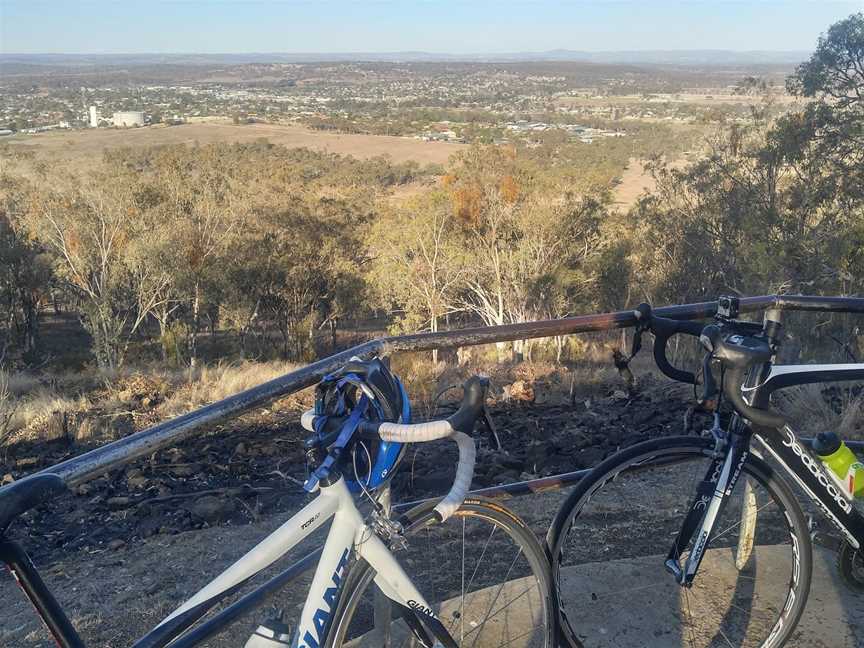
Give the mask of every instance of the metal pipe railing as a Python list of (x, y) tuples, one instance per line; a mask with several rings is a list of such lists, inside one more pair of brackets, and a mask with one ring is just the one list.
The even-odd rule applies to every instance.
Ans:
[[(39, 472), (57, 474), (71, 485), (84, 482), (128, 462), (185, 439), (205, 426), (240, 414), (313, 385), (355, 356), (365, 358), (401, 351), (422, 351), (617, 329), (633, 326), (637, 323), (632, 310), (533, 322), (380, 338), (356, 346), (318, 361), (263, 384), (64, 461)], [(739, 304), (742, 313), (774, 308), (787, 310), (864, 313), (864, 298), (793, 296), (770, 296), (743, 297)], [(656, 308), (654, 312), (660, 316), (678, 319), (706, 319), (716, 313), (716, 301)]]

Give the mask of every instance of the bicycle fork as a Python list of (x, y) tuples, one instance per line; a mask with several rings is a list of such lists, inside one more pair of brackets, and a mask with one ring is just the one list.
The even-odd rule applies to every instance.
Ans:
[[(704, 480), (699, 483), (696, 494), (691, 504), (687, 515), (664, 564), (668, 572), (673, 575), (677, 583), (685, 587), (691, 587), (710, 542), (717, 521), (742, 472), (743, 466), (749, 454), (749, 440), (734, 434), (731, 444), (725, 453), (718, 453), (710, 464)], [(693, 547), (682, 567), (681, 554), (693, 541)]]

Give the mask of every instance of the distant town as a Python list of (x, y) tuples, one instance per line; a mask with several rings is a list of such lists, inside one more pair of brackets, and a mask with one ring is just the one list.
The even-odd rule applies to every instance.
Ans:
[(160, 124), (171, 125), (227, 118), (236, 123), (295, 123), (315, 130), (400, 136), (432, 141), (468, 143), (542, 142), (551, 135), (590, 145), (599, 139), (626, 137), (637, 124), (715, 124), (747, 119), (754, 97), (740, 95), (740, 80), (753, 73), (761, 74), (776, 110), (782, 110), (787, 99), (779, 82), (786, 67), (696, 70), (666, 66), (643, 67), (558, 63), (331, 63), (313, 64), (287, 63), (181, 67), (170, 72), (179, 79), (156, 82), (153, 67), (97, 67), (72, 74), (66, 68), (5, 66), (0, 75), (0, 136), (31, 135), (59, 129), (140, 128)]

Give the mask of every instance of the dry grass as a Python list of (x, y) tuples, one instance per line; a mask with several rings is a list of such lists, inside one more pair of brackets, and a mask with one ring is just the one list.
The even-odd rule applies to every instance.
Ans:
[(824, 384), (804, 385), (787, 388), (776, 393), (774, 399), (776, 406), (793, 421), (796, 430), (809, 435), (824, 431), (835, 431), (841, 438), (864, 439), (864, 391), (855, 392), (849, 388), (849, 383), (837, 383), (832, 388)]
[(23, 397), (13, 400), (10, 407), (11, 413), (4, 430), (0, 430), (5, 433), (0, 435), (0, 444), (21, 439), (34, 440), (52, 440), (64, 434), (63, 421), (67, 415), (80, 409), (86, 401), (63, 396), (48, 387), (40, 387)]
[(220, 364), (202, 367), (196, 371), (188, 382), (179, 385), (174, 393), (159, 407), (158, 414), (164, 418), (169, 418), (192, 410), (203, 405), (217, 401), (281, 376), (301, 366), (285, 362), (277, 362), (259, 363), (247, 362), (239, 364)]
[(0, 444), (8, 436), (11, 428), (11, 424), (17, 408), (17, 403), (13, 400), (10, 385), (9, 376), (7, 372), (0, 370)]
[(291, 148), (308, 148), (313, 150), (351, 156), (362, 159), (388, 154), (396, 163), (412, 160), (422, 163), (445, 164), (450, 156), (466, 148), (466, 145), (423, 141), (405, 137), (329, 133), (314, 131), (295, 125), (270, 124), (236, 125), (216, 120), (206, 123), (194, 123), (171, 127), (159, 126), (131, 129), (113, 129), (109, 128), (63, 132), (58, 131), (29, 136), (16, 136), (7, 139), (9, 146), (59, 158), (71, 159), (85, 163), (100, 159), (103, 150), (127, 146), (134, 147), (171, 144), (205, 144), (213, 142), (253, 142), (261, 138)]
[[(70, 433), (79, 438), (75, 428), (88, 419), (109, 421), (116, 416), (133, 414), (137, 417), (144, 416), (145, 426), (155, 419), (163, 420), (185, 413), (203, 405), (222, 399), (280, 376), (298, 367), (285, 362), (249, 363), (203, 366), (190, 374), (189, 370), (167, 372), (159, 369), (135, 372), (97, 372), (38, 378), (30, 374), (7, 374), (0, 371), (0, 444), (15, 441), (48, 441)], [(88, 434), (82, 434), (81, 439), (90, 438), (92, 431), (88, 427)]]

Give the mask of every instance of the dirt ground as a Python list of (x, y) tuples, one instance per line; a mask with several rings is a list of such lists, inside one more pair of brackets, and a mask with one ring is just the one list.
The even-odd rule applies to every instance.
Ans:
[[(641, 161), (632, 157), (623, 171), (620, 182), (613, 188), (613, 195), (614, 203), (623, 209), (627, 209), (635, 204), (640, 196), (647, 192), (653, 192), (656, 188), (656, 183)], [(686, 164), (686, 160), (682, 158), (671, 162), (671, 168), (682, 169)]]
[(445, 164), (451, 155), (463, 149), (466, 145), (435, 142), (426, 142), (410, 138), (387, 136), (323, 133), (292, 125), (255, 124), (243, 125), (215, 121), (204, 123), (193, 123), (170, 127), (161, 125), (141, 128), (123, 129), (108, 128), (65, 132), (54, 132), (6, 138), (4, 142), (12, 146), (26, 147), (44, 154), (67, 159), (86, 159), (101, 155), (103, 149), (171, 144), (187, 144), (219, 142), (251, 142), (264, 137), (271, 142), (293, 148), (301, 147), (360, 158), (369, 158), (387, 154), (396, 162), (413, 160), (423, 164), (430, 163)]

